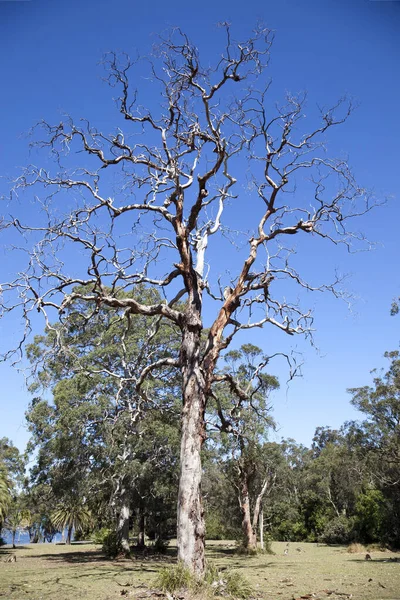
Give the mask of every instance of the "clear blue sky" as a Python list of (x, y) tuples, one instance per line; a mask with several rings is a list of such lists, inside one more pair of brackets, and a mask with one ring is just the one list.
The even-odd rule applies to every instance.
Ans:
[[(384, 365), (383, 351), (399, 347), (400, 320), (389, 316), (391, 299), (400, 293), (398, 230), (400, 226), (399, 191), (400, 155), (399, 149), (400, 129), (399, 107), (400, 89), (400, 1), (328, 0), (309, 1), (289, 0), (232, 2), (204, 0), (200, 2), (153, 2), (94, 0), (33, 0), (28, 1), (0, 1), (1, 79), (0, 109), (1, 121), (0, 150), (1, 175), (16, 176), (18, 167), (36, 159), (29, 156), (24, 132), (42, 118), (57, 124), (63, 112), (112, 125), (113, 108), (110, 90), (102, 81), (98, 62), (107, 50), (148, 51), (157, 33), (169, 26), (180, 25), (207, 56), (213, 56), (218, 40), (217, 22), (229, 20), (237, 37), (245, 37), (258, 17), (276, 32), (270, 71), (273, 81), (271, 96), (279, 100), (285, 92), (307, 90), (310, 106), (328, 104), (346, 93), (359, 101), (360, 107), (333, 142), (335, 150), (347, 153), (360, 184), (375, 189), (377, 196), (393, 196), (388, 205), (365, 219), (362, 226), (367, 236), (381, 243), (374, 252), (351, 256), (327, 247), (325, 255), (304, 253), (304, 265), (308, 272), (315, 270), (321, 280), (324, 271), (335, 268), (352, 274), (347, 286), (358, 298), (351, 313), (339, 302), (327, 297), (309, 298), (316, 311), (318, 354), (298, 339), (297, 346), (305, 355), (304, 376), (274, 396), (274, 414), (280, 425), (279, 434), (309, 445), (316, 425), (340, 426), (345, 420), (358, 417), (350, 406), (346, 389), (370, 382), (369, 369)], [(23, 415), (29, 400), (22, 376), (3, 364), (0, 368), (0, 436), (6, 435), (22, 448), (27, 440)], [(0, 282), (9, 279), (14, 267), (12, 252), (0, 241)], [(19, 326), (18, 321), (8, 321), (0, 326), (3, 347)], [(254, 341), (263, 347), (265, 334), (258, 334)], [(8, 184), (0, 181), (0, 192), (5, 193)], [(284, 371), (279, 368), (279, 376), (284, 382)]]

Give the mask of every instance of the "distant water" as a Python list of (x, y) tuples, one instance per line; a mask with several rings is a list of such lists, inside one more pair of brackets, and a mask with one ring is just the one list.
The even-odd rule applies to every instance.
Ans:
[[(15, 545), (25, 545), (30, 543), (29, 537), (29, 533), (25, 531), (20, 531), (22, 532), (17, 532), (15, 539)], [(6, 530), (2, 529), (1, 536), (7, 544), (12, 544), (12, 534)], [(53, 539), (52, 543), (61, 542), (62, 538), (62, 533), (57, 533)]]

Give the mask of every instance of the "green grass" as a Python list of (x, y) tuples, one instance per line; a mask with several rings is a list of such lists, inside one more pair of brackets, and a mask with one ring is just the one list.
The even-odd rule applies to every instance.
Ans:
[[(236, 554), (234, 542), (211, 542), (207, 542), (207, 557), (216, 569), (242, 575), (249, 583), (254, 592), (254, 597), (264, 600), (291, 600), (307, 594), (315, 594), (314, 599), (346, 600), (345, 594), (352, 595), (353, 600), (400, 600), (400, 553), (371, 551), (372, 561), (365, 561), (365, 553), (348, 554), (346, 547), (330, 547), (304, 543), (290, 543), (288, 555), (284, 555), (285, 543), (276, 542), (271, 545), (275, 555), (261, 554), (254, 556), (244, 556)], [(107, 560), (96, 545), (57, 546), (52, 544), (37, 544), (18, 548), (14, 551), (6, 547), (0, 549), (0, 597), (9, 600), (73, 600), (77, 599), (96, 600), (109, 600), (123, 597), (136, 598), (147, 594), (147, 589), (154, 586), (160, 569), (175, 563), (175, 551), (172, 544), (165, 556), (157, 556), (138, 554), (131, 559)], [(15, 551), (16, 563), (6, 563), (5, 558)]]

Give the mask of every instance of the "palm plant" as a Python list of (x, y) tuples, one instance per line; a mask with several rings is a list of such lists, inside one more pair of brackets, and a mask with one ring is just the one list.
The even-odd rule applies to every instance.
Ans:
[(67, 535), (66, 544), (71, 544), (72, 530), (79, 531), (91, 525), (92, 519), (90, 512), (83, 503), (76, 499), (73, 499), (59, 506), (51, 515), (51, 521), (54, 527), (62, 531), (64, 531), (67, 527)]
[(6, 518), (4, 524), (4, 528), (10, 532), (12, 536), (12, 547), (15, 548), (15, 538), (18, 531), (25, 530), (27, 529), (29, 522), (29, 511), (21, 509), (19, 501), (18, 503), (18, 498), (14, 498), (11, 504)]

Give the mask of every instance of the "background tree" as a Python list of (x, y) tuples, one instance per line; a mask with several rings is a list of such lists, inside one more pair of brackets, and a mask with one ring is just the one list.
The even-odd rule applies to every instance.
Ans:
[(11, 492), (10, 494), (11, 484), (7, 470), (4, 464), (0, 462), (0, 529), (3, 524), (3, 522), (7, 514), (9, 507), (11, 503)]
[(66, 544), (70, 544), (73, 530), (79, 531), (88, 526), (90, 526), (92, 519), (91, 515), (87, 507), (82, 503), (82, 499), (76, 497), (74, 498), (70, 498), (68, 502), (60, 506), (53, 511), (51, 515), (51, 520), (53, 524), (58, 530), (63, 531), (67, 528)]
[[(117, 523), (118, 544), (125, 553), (129, 553), (129, 532), (130, 510), (134, 492), (144, 487), (144, 481), (151, 483), (156, 479), (156, 469), (166, 468), (168, 459), (174, 464), (176, 453), (174, 434), (178, 428), (178, 415), (175, 398), (178, 381), (173, 377), (167, 380), (168, 372), (164, 369), (161, 379), (157, 379), (155, 370), (147, 383), (147, 404), (138, 396), (132, 383), (132, 373), (141, 368), (148, 359), (173, 354), (177, 335), (169, 328), (145, 317), (132, 316), (127, 324), (123, 312), (111, 308), (99, 309), (95, 317), (89, 317), (95, 307), (77, 304), (69, 308), (65, 320), (67, 327), (57, 333), (66, 352), (59, 354), (54, 343), (54, 331), (50, 330), (45, 336), (37, 336), (34, 343), (28, 347), (28, 356), (35, 366), (36, 378), (31, 388), (34, 393), (41, 387), (52, 389), (53, 402), (38, 398), (32, 402), (27, 418), (32, 436), (29, 449), (39, 449), (38, 461), (32, 472), (33, 484), (48, 483), (59, 502), (69, 505), (72, 499), (89, 497), (93, 499), (100, 497), (107, 507), (105, 512)], [(142, 296), (155, 293), (143, 290)]]
[[(33, 224), (16, 217), (1, 224), (31, 239), (33, 245), (28, 268), (3, 286), (3, 312), (21, 308), (26, 319), (26, 336), (33, 325), (32, 316), (40, 311), (59, 343), (66, 309), (76, 301), (92, 306), (119, 308), (129, 315), (156, 316), (177, 326), (181, 333), (180, 357), (164, 357), (142, 367), (133, 380), (138, 395), (146, 403), (146, 381), (155, 369), (176, 367), (182, 376), (182, 412), (180, 482), (178, 500), (178, 558), (198, 573), (204, 572), (204, 521), (201, 494), (201, 451), (205, 436), (205, 413), (214, 385), (220, 381), (216, 364), (237, 333), (268, 325), (290, 335), (311, 333), (312, 312), (298, 304), (299, 292), (327, 290), (338, 296), (337, 279), (327, 284), (311, 284), (296, 270), (299, 260), (291, 262), (293, 251), (287, 244), (296, 236), (310, 236), (320, 252), (319, 240), (348, 245), (364, 239), (347, 228), (353, 217), (371, 209), (370, 199), (356, 183), (346, 161), (327, 156), (323, 142), (326, 131), (344, 122), (352, 109), (344, 100), (320, 112), (320, 122), (306, 132), (303, 128), (305, 96), (288, 95), (285, 102), (272, 112), (267, 93), (271, 84), (266, 72), (273, 35), (268, 29), (258, 25), (248, 40), (235, 43), (226, 24), (226, 46), (212, 67), (201, 63), (198, 50), (178, 28), (161, 41), (148, 65), (150, 80), (142, 79), (141, 93), (147, 94), (146, 81), (151, 85), (151, 98), (161, 97), (161, 106), (155, 106), (130, 88), (129, 76), (138, 63), (111, 53), (105, 60), (110, 85), (118, 89), (117, 105), (121, 119), (113, 133), (102, 132), (87, 121), (66, 120), (54, 126), (44, 122), (39, 126), (45, 138), (36, 137), (34, 143), (52, 153), (57, 165), (54, 171), (29, 165), (13, 187), (15, 192), (35, 190), (39, 210)], [(224, 253), (224, 235), (232, 229), (240, 229), (244, 214), (253, 221), (242, 235), (241, 249), (234, 257), (231, 251)], [(212, 239), (218, 241), (219, 256), (229, 257), (229, 265), (214, 267), (207, 254)], [(136, 288), (142, 286), (158, 286), (162, 300), (137, 300)], [(202, 344), (204, 294), (213, 302), (206, 344)], [(53, 314), (59, 315), (60, 327), (50, 327)], [(239, 185), (237, 174), (247, 173), (244, 187)]]
[[(265, 444), (269, 429), (274, 426), (270, 413), (268, 397), (271, 391), (280, 387), (277, 379), (260, 371), (259, 364), (269, 361), (262, 357), (262, 350), (252, 344), (244, 344), (239, 350), (228, 352), (225, 356), (225, 360), (229, 365), (226, 370), (231, 386), (224, 382), (214, 390), (215, 419), (211, 421), (222, 432), (221, 449), (223, 454), (229, 457), (227, 461), (228, 477), (236, 488), (242, 515), (243, 546), (246, 550), (253, 551), (257, 548), (257, 527), (264, 496), (271, 490), (275, 477), (272, 466), (274, 461), (269, 455), (272, 447)], [(226, 374), (221, 374), (223, 382)]]
[[(400, 543), (400, 515), (399, 511), (400, 501), (400, 354), (397, 350), (384, 355), (390, 362), (388, 372), (381, 374), (376, 374), (372, 386), (365, 386), (348, 390), (352, 395), (352, 404), (366, 416), (366, 420), (359, 424), (351, 423), (352, 432), (358, 443), (359, 451), (367, 462), (369, 472), (372, 476), (368, 487), (364, 492), (364, 499), (359, 501), (358, 509), (368, 513), (373, 517), (371, 525), (363, 525), (372, 531), (380, 530), (386, 542), (398, 547)], [(377, 523), (376, 512), (381, 512), (381, 523)]]

